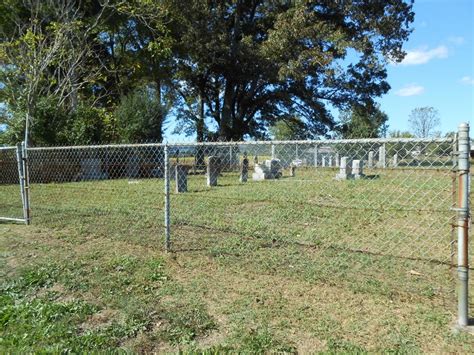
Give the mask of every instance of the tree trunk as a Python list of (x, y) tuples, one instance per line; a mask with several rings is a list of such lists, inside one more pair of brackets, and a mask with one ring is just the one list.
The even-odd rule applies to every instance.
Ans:
[(230, 140), (232, 137), (232, 129), (233, 109), (234, 85), (230, 80), (227, 80), (224, 93), (224, 99), (223, 103), (221, 119), (219, 129), (219, 140), (224, 141)]
[(205, 126), (204, 121), (204, 101), (202, 97), (202, 95), (200, 95), (198, 101), (199, 109), (198, 116), (196, 124), (196, 128), (197, 142), (203, 142), (204, 140), (204, 130)]

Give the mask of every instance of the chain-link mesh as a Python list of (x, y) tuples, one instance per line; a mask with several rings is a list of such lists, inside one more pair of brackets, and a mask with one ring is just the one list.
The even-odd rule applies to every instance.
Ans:
[[(167, 220), (172, 251), (206, 253), (220, 263), (229, 263), (238, 270), (239, 265), (253, 266), (257, 272), (271, 275), (277, 273), (314, 282), (322, 282), (352, 287), (355, 292), (381, 289), (388, 294), (410, 294), (454, 300), (454, 275), (451, 268), (456, 262), (456, 190), (457, 158), (454, 139), (372, 139), (323, 141), (160, 144), (35, 148), (28, 149), (28, 159), (33, 223), (63, 230), (67, 233), (119, 238), (159, 248), (164, 246)], [(165, 176), (169, 177), (169, 214), (166, 219)], [(18, 195), (18, 185), (4, 185)], [(8, 177), (3, 166), (9, 165), (2, 160), (2, 180)]]
[[(171, 167), (178, 178), (171, 199), (171, 237), (173, 250), (209, 250), (213, 255), (225, 258), (235, 258), (237, 263), (253, 264), (255, 269), (270, 273), (276, 272), (335, 283), (359, 284), (361, 288), (382, 287), (388, 292), (412, 292), (432, 296), (439, 295), (452, 297), (454, 290), (452, 273), (449, 266), (455, 263), (454, 202), (456, 157), (453, 153), (454, 142), (449, 139), (425, 140), (349, 140), (314, 142), (286, 142), (193, 144), (171, 146)], [(177, 193), (180, 185), (186, 186), (185, 192)]]
[(0, 147), (0, 220), (5, 219), (23, 219), (23, 209), (21, 193), (19, 182), (19, 175), (17, 155), (17, 149), (14, 147)]
[[(28, 151), (30, 173), (32, 219), (34, 224), (43, 224), (85, 234), (89, 233), (96, 236), (115, 237), (125, 240), (131, 239), (154, 245), (161, 243), (163, 232), (164, 211), (163, 196), (164, 157), (162, 145), (144, 144), (142, 145), (123, 145), (76, 147), (31, 148)], [(152, 242), (156, 237), (156, 243)]]

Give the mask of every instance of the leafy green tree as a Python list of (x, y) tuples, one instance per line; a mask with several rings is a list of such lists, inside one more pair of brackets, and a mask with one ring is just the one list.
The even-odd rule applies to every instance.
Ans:
[(136, 90), (129, 94), (123, 97), (120, 103), (114, 112), (117, 122), (117, 131), (120, 140), (124, 142), (131, 142), (148, 141), (161, 142), (163, 138), (163, 126), (165, 122), (167, 113), (165, 107), (161, 106), (153, 89), (148, 87), (144, 87)]
[(356, 105), (349, 110), (343, 111), (341, 115), (340, 122), (336, 130), (341, 134), (342, 138), (376, 138), (386, 136), (388, 118), (387, 114), (382, 111), (378, 105), (366, 107), (358, 105)]
[(395, 130), (389, 132), (389, 137), (392, 138), (415, 138), (415, 137), (412, 133), (408, 131)]
[[(55, 101), (62, 109), (73, 110), (77, 108), (80, 90), (88, 83), (93, 81), (97, 71), (87, 65), (92, 55), (93, 42), (87, 40), (96, 29), (102, 13), (100, 10), (94, 21), (84, 21), (77, 2), (70, 0), (65, 1), (43, 0), (12, 0), (4, 2), (0, 5), (0, 10), (4, 16), (1, 21), (0, 34), (2, 40), (0, 44), (0, 81), (3, 85), (0, 90), (0, 102), (6, 105), (7, 118), (15, 120), (20, 112), (24, 114), (24, 126), (23, 131), (25, 142), (29, 137), (29, 126), (35, 124), (34, 114), (43, 110), (40, 106), (47, 102)], [(11, 127), (19, 128), (17, 120)], [(54, 133), (45, 131), (45, 136)]]
[[(305, 121), (312, 134), (324, 134), (334, 127), (335, 121), (326, 107), (328, 102), (339, 108), (346, 108), (356, 104), (373, 105), (373, 98), (389, 91), (385, 67), (388, 58), (399, 62), (403, 57), (402, 44), (408, 37), (413, 19), (412, 5), (401, 0), (382, 2), (355, 1), (351, 2), (329, 2), (299, 1), (294, 2), (238, 1), (207, 2), (197, 1), (184, 2), (168, 0), (170, 19), (176, 40), (177, 82), (184, 81), (193, 94), (204, 99), (206, 107), (205, 114), (214, 119), (221, 139), (241, 139), (246, 135), (257, 137), (265, 136), (267, 129), (282, 116), (299, 116)], [(341, 64), (351, 49), (359, 55), (358, 61), (345, 65)]]
[(273, 139), (278, 140), (303, 140), (312, 138), (309, 133), (305, 124), (302, 120), (296, 117), (292, 117), (288, 119), (282, 119), (278, 121), (273, 125), (269, 129), (271, 135)]

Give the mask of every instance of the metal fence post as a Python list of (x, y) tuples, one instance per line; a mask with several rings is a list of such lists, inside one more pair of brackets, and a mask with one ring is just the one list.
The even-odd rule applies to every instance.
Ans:
[(468, 266), (468, 238), (469, 216), (469, 197), (468, 193), (469, 187), (470, 159), (470, 150), (469, 127), (468, 123), (462, 123), (459, 125), (458, 142), (458, 177), (459, 181), (458, 188), (458, 221), (457, 225), (458, 229), (458, 260), (457, 264), (458, 282), (458, 322), (459, 326), (468, 326)]
[(169, 158), (168, 145), (164, 145), (164, 173), (165, 205), (164, 212), (165, 234), (165, 247), (166, 251), (169, 251), (171, 246), (170, 235), (170, 179)]
[(18, 166), (18, 175), (22, 202), (23, 212), (23, 216), (26, 224), (26, 213), (25, 192), (25, 182), (23, 166), (23, 162), (22, 145), (21, 143), (18, 143), (16, 147), (16, 154)]
[(31, 222), (30, 199), (30, 193), (29, 175), (28, 162), (27, 147), (24, 141), (21, 144), (22, 167), (23, 177), (24, 202), (24, 214), (25, 222), (28, 226)]

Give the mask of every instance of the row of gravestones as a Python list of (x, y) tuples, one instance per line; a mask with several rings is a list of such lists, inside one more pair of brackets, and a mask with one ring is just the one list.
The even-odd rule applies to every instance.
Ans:
[[(282, 175), (282, 163), (277, 159), (265, 160), (263, 164), (259, 164), (256, 156), (252, 180), (257, 181), (280, 178)], [(340, 170), (335, 178), (336, 180), (361, 179), (365, 177), (363, 172), (364, 166), (364, 160), (353, 159), (350, 167), (349, 158), (345, 156), (339, 159)], [(221, 172), (222, 165), (219, 157), (215, 156), (210, 156), (208, 160), (206, 177), (208, 187), (217, 186), (218, 178)], [(174, 178), (176, 182), (176, 192), (187, 192), (187, 181), (188, 167), (183, 165), (176, 165)], [(249, 173), (249, 160), (245, 154), (241, 166), (240, 175), (239, 179), (241, 183), (247, 182)], [(374, 167), (373, 152), (369, 151), (368, 167)], [(290, 176), (295, 177), (296, 166), (293, 163), (290, 167)], [(393, 166), (397, 166), (398, 157), (396, 153), (393, 158)], [(385, 167), (385, 159), (379, 161), (379, 167)]]
[(349, 157), (342, 157), (340, 161), (340, 169), (339, 173), (335, 177), (336, 180), (359, 179), (365, 177), (364, 172), (363, 174), (364, 162), (361, 160), (352, 160), (352, 167), (349, 166)]
[[(254, 171), (252, 174), (252, 180), (257, 181), (271, 179), (276, 179), (282, 177), (282, 163), (277, 159), (265, 160), (263, 164), (258, 163), (257, 159), (255, 159)], [(217, 181), (222, 169), (222, 166), (220, 158), (216, 156), (210, 156), (208, 159), (206, 177), (208, 187), (217, 186)], [(187, 192), (187, 185), (188, 167), (180, 164), (174, 166), (174, 175), (173, 177), (176, 183), (176, 187), (175, 191), (179, 193), (183, 192)], [(241, 165), (239, 181), (242, 183), (248, 182), (249, 172), (249, 160), (245, 154)], [(294, 177), (296, 168), (293, 164), (290, 168), (290, 176)]]

